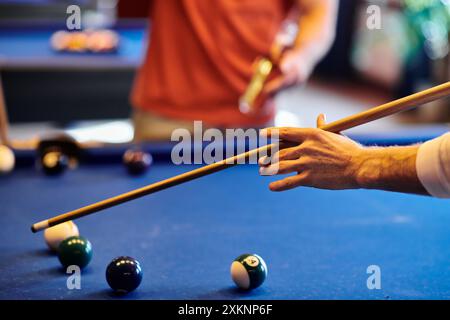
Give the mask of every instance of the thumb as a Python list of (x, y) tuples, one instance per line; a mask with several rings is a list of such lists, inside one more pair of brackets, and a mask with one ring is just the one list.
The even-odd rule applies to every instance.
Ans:
[(320, 128), (326, 125), (326, 116), (324, 114), (320, 114), (317, 118), (316, 124), (317, 122), (317, 128)]

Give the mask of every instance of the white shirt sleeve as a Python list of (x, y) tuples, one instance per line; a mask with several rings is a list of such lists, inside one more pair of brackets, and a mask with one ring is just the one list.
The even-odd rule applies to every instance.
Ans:
[(440, 137), (426, 142), (419, 147), (416, 162), (416, 168), (418, 177), (424, 187), (430, 195), (440, 198), (450, 198), (450, 132)]

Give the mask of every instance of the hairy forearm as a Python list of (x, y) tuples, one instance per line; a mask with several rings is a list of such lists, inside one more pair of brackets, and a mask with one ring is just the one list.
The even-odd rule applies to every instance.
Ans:
[(356, 180), (360, 188), (385, 190), (398, 192), (427, 195), (428, 194), (418, 178), (416, 170), (416, 161), (418, 146), (407, 146), (409, 147), (368, 148), (364, 148), (358, 156), (357, 154), (355, 161), (358, 167)]

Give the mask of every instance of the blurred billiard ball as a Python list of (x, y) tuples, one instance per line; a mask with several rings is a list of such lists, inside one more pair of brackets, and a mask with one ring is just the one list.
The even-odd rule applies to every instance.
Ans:
[(14, 169), (15, 161), (15, 156), (12, 150), (8, 147), (4, 145), (0, 145), (0, 174), (5, 174), (9, 173)]
[(64, 172), (67, 168), (72, 169), (76, 168), (82, 155), (82, 149), (78, 142), (71, 136), (63, 132), (64, 133), (56, 133), (41, 137), (36, 148), (37, 160), (37, 167), (42, 170), (45, 174), (52, 175), (58, 175)]
[(44, 173), (48, 175), (59, 175), (66, 171), (69, 166), (70, 158), (65, 154), (58, 148), (50, 148), (43, 153), (40, 160), (40, 164)]
[(90, 51), (98, 53), (107, 52), (112, 52), (118, 49), (119, 38), (116, 32), (109, 30), (97, 30), (89, 33), (88, 38), (87, 47)]
[(79, 266), (81, 270), (86, 267), (89, 263), (91, 261), (93, 252), (91, 243), (86, 238), (79, 236), (74, 236), (66, 239), (61, 242), (58, 248), (58, 257), (63, 267), (67, 268), (68, 266), (75, 265)]
[(66, 50), (67, 50), (71, 52), (81, 52), (86, 51), (87, 47), (87, 43), (88, 37), (84, 32), (80, 31), (75, 31), (73, 32), (69, 32), (69, 39)]
[(121, 256), (112, 260), (107, 267), (106, 272), (106, 279), (109, 285), (116, 293), (123, 294), (128, 293), (136, 289), (140, 284), (142, 280), (143, 274), (142, 269), (139, 262), (135, 259), (131, 257), (125, 256)]
[(62, 30), (58, 31), (56, 31), (51, 37), (51, 46), (54, 50), (58, 51), (62, 51), (67, 49), (69, 45), (70, 40), (70, 36), (69, 32)]
[(232, 279), (234, 282), (240, 289), (247, 290), (253, 289), (259, 287), (266, 279), (268, 270), (266, 264), (262, 258), (258, 255), (254, 254), (242, 254), (234, 260), (231, 266), (230, 270)]
[(151, 164), (153, 160), (151, 154), (140, 150), (130, 149), (124, 153), (123, 158), (123, 162), (127, 169), (130, 175), (137, 175), (142, 174), (147, 171)]

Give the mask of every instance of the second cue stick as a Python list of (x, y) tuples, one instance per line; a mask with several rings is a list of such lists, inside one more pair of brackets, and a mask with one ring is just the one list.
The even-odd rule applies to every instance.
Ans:
[[(261, 152), (266, 152), (272, 149), (276, 145), (270, 144), (223, 160), (176, 176), (102, 201), (68, 212), (49, 219), (41, 221), (32, 225), (31, 230), (36, 232), (67, 221), (76, 219), (123, 203), (138, 198), (205, 176), (219, 171), (235, 165), (242, 159), (247, 159)], [(446, 83), (394, 101), (385, 104), (325, 125), (321, 129), (332, 132), (340, 132), (396, 113), (408, 110), (421, 104), (424, 104), (450, 95), (450, 81)]]
[(8, 120), (6, 103), (4, 93), (2, 80), (0, 74), (0, 144), (9, 145), (10, 145), (10, 143), (8, 133), (9, 129), (8, 128)]

